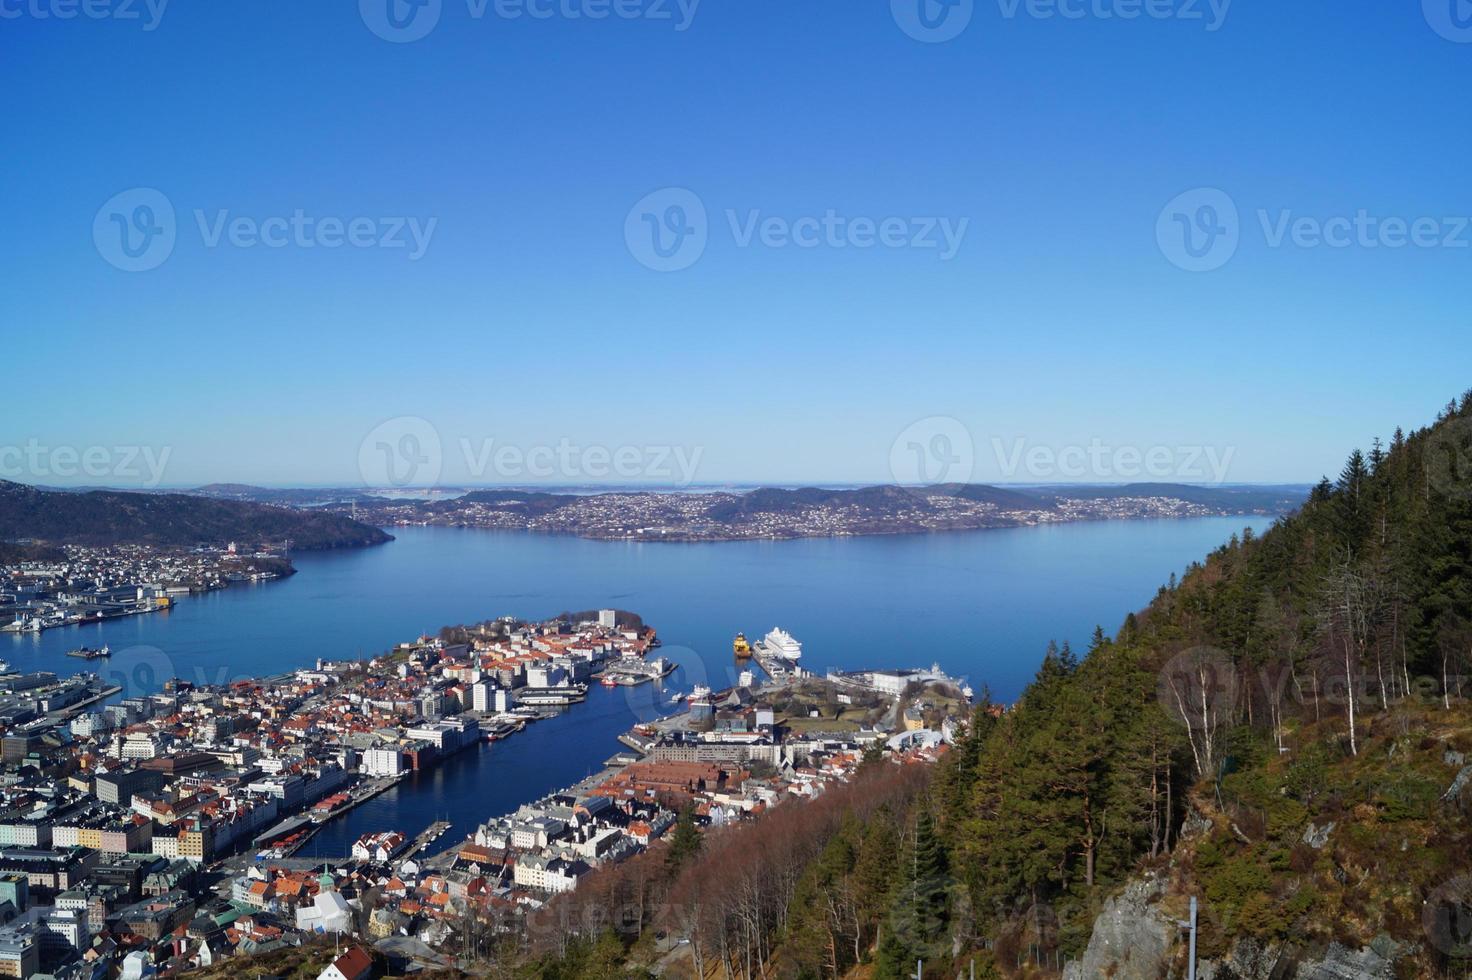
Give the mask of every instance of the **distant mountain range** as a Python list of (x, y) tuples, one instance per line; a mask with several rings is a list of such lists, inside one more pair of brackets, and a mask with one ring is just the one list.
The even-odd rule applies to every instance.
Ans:
[(0, 541), (103, 546), (128, 543), (174, 546), (291, 540), (296, 549), (318, 549), (376, 544), (391, 539), (379, 527), (422, 524), (529, 530), (603, 538), (634, 538), (672, 541), (889, 534), (1007, 527), (1086, 520), (1284, 514), (1302, 505), (1309, 488), (1156, 484), (1014, 487), (962, 483), (921, 488), (888, 485), (840, 489), (811, 487), (697, 491), (614, 490), (586, 493), (499, 489), (443, 490), (429, 500), (348, 488), (264, 488), (241, 484), (214, 484), (178, 493), (45, 489), (0, 481)]
[(305, 510), (183, 493), (141, 493), (106, 490), (81, 492), (48, 490), (0, 480), (0, 541), (99, 546), (130, 544), (182, 547), (207, 544), (280, 542), (289, 539), (295, 549), (310, 550), (378, 544), (392, 539), (380, 529), (327, 510)]
[(316, 491), (318, 504), (382, 526), (425, 524), (547, 531), (599, 538), (639, 538), (663, 540), (716, 540), (908, 533), (1018, 526), (1085, 520), (1286, 514), (1306, 500), (1308, 487), (1210, 487), (1176, 484), (1007, 488), (975, 484), (955, 484), (921, 488), (886, 485), (850, 489), (806, 488), (761, 488), (745, 492), (609, 491), (581, 494), (518, 490), (474, 490), (449, 499), (425, 500), (358, 495), (343, 503), (323, 500), (330, 492)]

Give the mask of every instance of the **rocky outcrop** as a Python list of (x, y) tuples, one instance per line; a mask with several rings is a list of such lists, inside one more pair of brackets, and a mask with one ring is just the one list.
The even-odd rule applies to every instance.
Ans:
[(1301, 839), (1304, 844), (1316, 850), (1320, 850), (1327, 845), (1330, 835), (1336, 826), (1336, 821), (1331, 821), (1322, 827), (1316, 827), (1314, 823), (1309, 823)]
[(1130, 884), (1118, 895), (1107, 900), (1094, 925), (1093, 933), (1082, 960), (1069, 963), (1063, 974), (1064, 980), (1094, 980), (1105, 977), (1115, 980), (1160, 980), (1165, 976), (1179, 927), (1159, 910), (1158, 903), (1163, 894), (1163, 886), (1159, 878), (1151, 877)]
[[(1066, 965), (1062, 980), (1180, 980), (1179, 958), (1173, 956), (1182, 934), (1177, 923), (1159, 908), (1165, 890), (1159, 877), (1150, 877), (1132, 883), (1118, 895), (1108, 900), (1095, 922), (1091, 939), (1082, 959)], [(1383, 935), (1365, 949), (1354, 950), (1333, 942), (1320, 956), (1310, 957), (1291, 947), (1244, 938), (1235, 942), (1227, 955), (1217, 960), (1200, 960), (1197, 972), (1198, 980), (1395, 980), (1395, 962), (1408, 950)]]
[(1472, 764), (1461, 769), (1442, 798), (1442, 802), (1452, 802), (1457, 800), (1472, 779)]
[(1394, 980), (1396, 975), (1394, 967), (1395, 959), (1399, 951), (1397, 944), (1388, 941), (1384, 946), (1380, 941), (1362, 950), (1351, 950), (1337, 943), (1331, 943), (1322, 960), (1301, 963), (1294, 980)]

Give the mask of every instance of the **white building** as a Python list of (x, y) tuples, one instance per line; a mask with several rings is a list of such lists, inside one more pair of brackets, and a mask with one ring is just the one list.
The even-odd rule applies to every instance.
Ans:
[(37, 933), (43, 947), (56, 950), (67, 948), (74, 950), (86, 949), (90, 942), (90, 935), (85, 911), (80, 912), (74, 909), (56, 909), (39, 917), (37, 924)]
[(347, 933), (352, 931), (352, 908), (339, 892), (332, 890), (321, 890), (314, 898), (312, 904), (299, 907), (296, 912), (296, 928), (310, 932), (319, 933)]
[(566, 672), (561, 667), (553, 665), (544, 665), (540, 666), (529, 666), (526, 671), (527, 685), (533, 688), (559, 687), (567, 682)]
[(403, 758), (398, 746), (380, 746), (370, 748), (363, 753), (361, 770), (367, 775), (377, 777), (391, 777), (403, 773)]
[(556, 894), (574, 890), (580, 877), (590, 869), (581, 862), (568, 862), (559, 858), (536, 854), (527, 854), (517, 856), (514, 876), (515, 882), (521, 886)]
[(610, 609), (600, 609), (598, 615), (598, 622), (600, 626), (608, 629), (612, 629), (616, 628), (616, 610)]

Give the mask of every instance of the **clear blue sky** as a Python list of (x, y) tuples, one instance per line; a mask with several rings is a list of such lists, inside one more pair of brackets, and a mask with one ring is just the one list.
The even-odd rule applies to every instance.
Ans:
[[(919, 419), (953, 419), (974, 443), (973, 479), (1027, 481), (1039, 468), (1003, 473), (994, 447), (1213, 447), (1232, 454), (1228, 481), (1309, 482), (1397, 423), (1419, 425), (1471, 381), (1472, 230), (1460, 231), (1461, 248), (1273, 245), (1258, 216), (1433, 218), (1449, 237), (1472, 208), (1465, 88), (1472, 77), (1472, 42), (1419, 3), (1235, 2), (1218, 25), (1210, 4), (1157, 0), (1172, 17), (1120, 19), (1133, 0), (1089, 0), (1081, 18), (1039, 17), (1007, 0), (977, 0), (965, 30), (942, 44), (908, 37), (904, 4), (704, 0), (687, 21), (676, 0), (619, 0), (637, 18), (573, 18), (601, 0), (558, 0), (549, 19), (474, 13), (479, 0), (444, 0), (433, 30), (417, 41), (391, 44), (370, 30), (388, 1), (174, 3), (154, 16), (57, 19), (69, 0), (0, 0), (7, 234), (0, 236), (5, 375), (0, 447), (39, 446), (53, 471), (56, 447), (167, 450), (166, 486), (225, 480), (279, 485), (361, 483), (361, 443), (379, 423), (405, 415), (428, 420), (441, 441), (442, 481), (472, 480), (461, 445), (699, 448), (698, 482), (881, 482), (893, 479), (895, 438)], [(314, 218), (436, 221), (424, 249), (211, 246), (197, 219), (291, 217)], [(831, 212), (845, 218), (967, 221), (958, 249), (768, 245), (739, 238), (753, 212), (790, 222)], [(1240, 211), (1238, 251), (1215, 271), (1189, 272), (1170, 261), (1156, 231), (1168, 201), (1196, 188), (1219, 188)], [(636, 201), (670, 186), (691, 190), (707, 213), (704, 250), (689, 267), (663, 273), (642, 265), (624, 234)], [(158, 190), (176, 211), (174, 250), (151, 271), (123, 272), (103, 254), (113, 212), (132, 222), (137, 198), (104, 204), (135, 187)], [(128, 484), (128, 474), (11, 473), (30, 482)]]

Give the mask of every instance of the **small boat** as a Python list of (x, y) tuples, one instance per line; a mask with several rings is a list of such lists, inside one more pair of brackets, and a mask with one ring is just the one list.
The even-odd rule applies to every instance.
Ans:
[(110, 650), (109, 646), (105, 645), (99, 648), (82, 647), (68, 652), (66, 656), (89, 660), (100, 659), (110, 657)]
[(0, 674), (12, 673), (12, 666), (6, 661), (0, 658)]
[(738, 632), (733, 641), (733, 652), (736, 657), (740, 659), (745, 659), (752, 656), (752, 648), (743, 633)]

